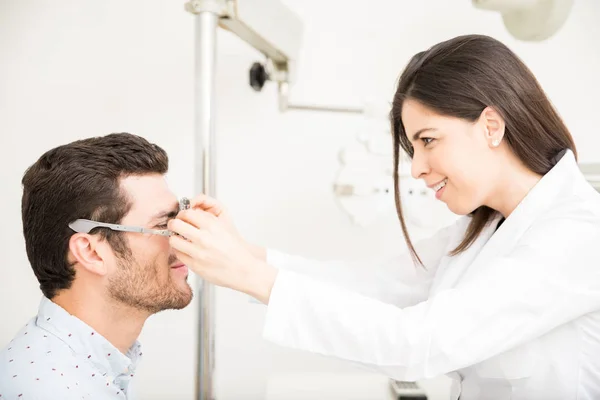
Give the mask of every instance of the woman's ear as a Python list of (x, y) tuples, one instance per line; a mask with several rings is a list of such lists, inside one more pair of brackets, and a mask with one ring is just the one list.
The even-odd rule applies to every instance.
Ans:
[(494, 108), (490, 107), (486, 107), (482, 112), (480, 118), (480, 122), (483, 127), (485, 139), (490, 147), (498, 147), (503, 139), (505, 131), (505, 123), (502, 117)]
[(84, 233), (77, 233), (72, 235), (69, 241), (69, 248), (71, 256), (76, 264), (93, 274), (104, 276), (107, 272), (107, 266), (104, 259), (102, 250), (105, 241), (101, 241), (98, 237)]

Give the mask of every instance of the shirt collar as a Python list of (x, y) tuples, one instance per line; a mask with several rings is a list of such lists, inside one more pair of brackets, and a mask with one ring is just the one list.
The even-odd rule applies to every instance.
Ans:
[(66, 343), (74, 352), (87, 359), (104, 373), (115, 377), (124, 374), (132, 374), (140, 361), (142, 355), (140, 342), (136, 341), (126, 354), (122, 353), (105, 338), (88, 325), (44, 296), (40, 303), (36, 324)]

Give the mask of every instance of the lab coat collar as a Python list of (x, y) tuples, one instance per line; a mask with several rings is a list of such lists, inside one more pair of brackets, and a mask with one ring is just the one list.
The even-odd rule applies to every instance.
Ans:
[[(527, 194), (508, 217), (498, 230), (503, 229), (504, 225), (517, 224), (523, 226), (528, 226), (533, 219), (543, 213), (555, 202), (556, 198), (564, 190), (564, 185), (581, 179), (581, 174), (573, 153), (571, 150), (567, 149), (560, 152), (555, 159), (555, 164), (538, 182)], [(497, 212), (487, 229), (495, 229), (498, 223), (503, 217)]]
[(526, 215), (533, 217), (540, 215), (545, 211), (555, 202), (556, 198), (563, 190), (565, 185), (581, 179), (581, 173), (579, 169), (572, 150), (566, 149), (557, 155), (555, 159), (555, 164), (540, 180), (529, 192), (507, 219), (519, 220)]
[(473, 264), (467, 262), (462, 265), (469, 265), (467, 274), (475, 273), (479, 270), (479, 266), (484, 266), (494, 258), (502, 255), (504, 250), (511, 249), (529, 227), (555, 203), (557, 198), (564, 191), (565, 185), (571, 184), (582, 178), (572, 150), (565, 150), (563, 156), (556, 163), (554, 167), (543, 176), (499, 227), (498, 224), (503, 217), (500, 213), (496, 214), (467, 252), (457, 255), (457, 257), (473, 257), (468, 253), (476, 254)]

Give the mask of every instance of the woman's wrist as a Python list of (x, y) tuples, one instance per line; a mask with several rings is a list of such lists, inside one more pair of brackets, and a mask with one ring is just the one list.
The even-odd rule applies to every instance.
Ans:
[(253, 256), (257, 258), (262, 261), (266, 261), (266, 252), (267, 254), (266, 248), (261, 246), (250, 244), (248, 244), (249, 248), (249, 250)]
[(278, 269), (268, 264), (263, 260), (257, 258), (253, 264), (249, 266), (244, 285), (247, 290), (243, 290), (245, 293), (255, 298), (259, 301), (268, 305), (271, 294), (278, 272)]

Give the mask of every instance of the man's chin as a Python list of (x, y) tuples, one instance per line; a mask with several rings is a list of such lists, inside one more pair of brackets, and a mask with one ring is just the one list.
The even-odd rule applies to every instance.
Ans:
[(190, 285), (186, 282), (185, 285), (185, 291), (180, 291), (179, 293), (181, 296), (175, 307), (171, 308), (174, 309), (179, 310), (184, 308), (188, 306), (191, 302), (193, 298), (193, 291)]
[(193, 298), (193, 292), (190, 286), (185, 281), (185, 287), (177, 287), (173, 296), (167, 301), (155, 305), (157, 312), (169, 310), (180, 310), (188, 306), (191, 302)]

